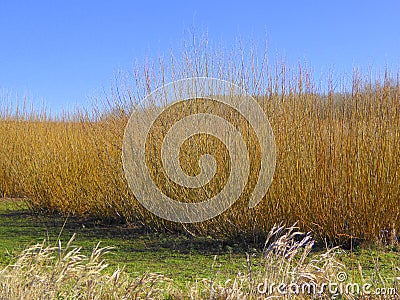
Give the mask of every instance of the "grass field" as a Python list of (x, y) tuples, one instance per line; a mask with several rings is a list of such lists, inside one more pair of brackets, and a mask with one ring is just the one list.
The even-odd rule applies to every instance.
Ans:
[[(186, 235), (159, 233), (149, 231), (142, 227), (130, 227), (123, 225), (113, 225), (107, 226), (98, 222), (71, 217), (67, 219), (61, 216), (42, 216), (30, 213), (24, 203), (19, 200), (1, 200), (1, 214), (0, 225), (1, 229), (0, 254), (1, 264), (4, 265), (11, 262), (13, 258), (28, 246), (45, 240), (50, 244), (57, 244), (57, 240), (68, 241), (73, 234), (77, 234), (75, 244), (83, 247), (84, 252), (89, 253), (100, 240), (103, 246), (114, 246), (113, 254), (108, 256), (113, 266), (124, 265), (128, 271), (140, 274), (147, 272), (158, 272), (175, 279), (178, 286), (184, 287), (186, 282), (199, 278), (210, 276), (217, 271), (217, 265), (223, 264), (226, 277), (233, 276), (243, 261), (243, 250), (252, 251), (241, 244), (236, 244), (205, 237), (194, 238)], [(217, 254), (217, 261), (213, 260)], [(214, 264), (215, 270), (211, 270)]]
[[(325, 87), (314, 82), (312, 72), (302, 66), (290, 71), (284, 62), (271, 67), (265, 57), (258, 59), (253, 49), (244, 57), (241, 48), (225, 55), (203, 46), (195, 49), (183, 49), (182, 56), (147, 64), (134, 71), (130, 79), (118, 79), (116, 84), (90, 111), (76, 111), (61, 117), (4, 104), (0, 108), (0, 219), (0, 262), (3, 266), (12, 263), (0, 273), (6, 281), (2, 286), (5, 298), (17, 299), (21, 296), (10, 294), (17, 285), (22, 292), (27, 284), (15, 274), (25, 274), (27, 280), (36, 276), (53, 287), (39, 292), (56, 297), (59, 292), (67, 299), (74, 293), (85, 293), (83, 298), (96, 299), (91, 293), (112, 299), (128, 290), (131, 298), (146, 297), (147, 292), (156, 292), (156, 285), (165, 289), (157, 298), (233, 298), (240, 292), (248, 298), (256, 298), (254, 283), (265, 279), (288, 283), (311, 280), (320, 284), (334, 281), (340, 271), (345, 270), (351, 281), (398, 289), (399, 274), (400, 188), (400, 85), (398, 73), (391, 74), (387, 69), (382, 77), (375, 80), (355, 72), (352, 78), (343, 78), (343, 88), (336, 88), (333, 79), (327, 78)], [(277, 163), (273, 182), (266, 195), (254, 209), (247, 208), (259, 172), (250, 172), (242, 195), (227, 211), (211, 220), (189, 224), (174, 223), (153, 215), (138, 202), (126, 182), (121, 157), (124, 130), (131, 114), (140, 117), (156, 107), (155, 103), (141, 103), (143, 97), (164, 83), (176, 79), (201, 76), (221, 78), (241, 86), (254, 97), (269, 119), (274, 133), (277, 150)], [(199, 135), (182, 146), (179, 158), (185, 170), (192, 176), (199, 171), (198, 158), (204, 154), (213, 154), (217, 163), (217, 179), (201, 189), (185, 189), (159, 174), (164, 174), (160, 158), (160, 141), (166, 130), (164, 122), (176, 123), (185, 113), (202, 110), (221, 114), (241, 132), (251, 156), (250, 165), (256, 169), (260, 159), (257, 143), (248, 124), (231, 109), (222, 109), (204, 104), (194, 107), (181, 107), (177, 114), (170, 114), (152, 129), (152, 141), (146, 154), (146, 163), (160, 189), (170, 195), (178, 195), (179, 201), (196, 202), (201, 197), (218, 194), (229, 176), (228, 154), (221, 143), (206, 135)], [(113, 254), (105, 254), (111, 266), (104, 271), (100, 258), (108, 249), (98, 250), (95, 246), (102, 240), (102, 246), (113, 246)], [(79, 251), (66, 252), (63, 247), (75, 232), (75, 243), (83, 248)], [(275, 224), (291, 225), (296, 223), (300, 231), (310, 234), (297, 236), (293, 231), (280, 229)], [(49, 275), (49, 270), (57, 271), (60, 281)], [(75, 276), (82, 279), (76, 286), (69, 280)], [(123, 265), (126, 270), (115, 273), (111, 270)], [(28, 246), (44, 240), (43, 244), (24, 250)], [(28, 297), (36, 299), (35, 289), (31, 289)], [(70, 266), (74, 266), (72, 273), (64, 273)], [(124, 278), (123, 284), (117, 284), (119, 276)], [(339, 245), (342, 249), (327, 250)], [(216, 290), (214, 295), (211, 291), (211, 283)]]
[[(109, 265), (104, 272), (111, 275), (118, 266), (125, 266), (125, 271), (133, 278), (152, 273), (161, 274), (169, 279), (160, 280), (160, 288), (165, 291), (158, 296), (164, 298), (187, 298), (194, 290), (201, 295), (206, 295), (209, 288), (198, 283), (208, 282), (223, 283), (229, 279), (234, 280), (239, 272), (248, 275), (248, 262), (246, 258), (246, 253), (250, 253), (253, 274), (263, 271), (262, 255), (263, 251), (262, 245), (252, 245), (231, 240), (220, 240), (209, 237), (197, 237), (181, 234), (169, 234), (146, 231), (143, 227), (131, 228), (124, 226), (109, 226), (96, 222), (72, 217), (67, 219), (61, 216), (42, 216), (30, 213), (23, 201), (16, 199), (2, 199), (0, 203), (0, 269), (9, 264), (13, 264), (20, 253), (31, 245), (45, 241), (45, 245), (57, 245), (57, 239), (67, 242), (72, 235), (77, 233), (73, 245), (82, 247), (82, 254), (89, 255), (100, 240), (101, 247), (112, 246), (111, 253), (104, 255)], [(351, 282), (369, 282), (376, 287), (392, 287), (395, 280), (394, 276), (399, 276), (400, 247), (396, 246), (391, 247), (374, 245), (369, 247), (337, 252), (336, 258), (348, 275)], [(311, 253), (308, 259), (311, 260), (325, 253), (324, 245), (318, 244), (315, 250)]]
[[(64, 120), (54, 120), (27, 115), (17, 116), (5, 116), (1, 122), (0, 168), (3, 174), (0, 180), (0, 193), (4, 195), (26, 197), (31, 210), (95, 218), (108, 222), (141, 223), (152, 229), (180, 232), (187, 231), (200, 235), (229, 236), (245, 235), (250, 239), (254, 239), (277, 223), (292, 224), (297, 221), (302, 230), (311, 231), (321, 240), (327, 240), (332, 244), (375, 242), (380, 239), (395, 239), (400, 227), (399, 193), (400, 179), (399, 169), (400, 155), (400, 84), (387, 78), (384, 85), (368, 86), (355, 86), (352, 94), (330, 94), (325, 97), (311, 92), (289, 92), (284, 96), (273, 90), (268, 97), (258, 98), (270, 120), (274, 132), (277, 148), (277, 164), (273, 182), (266, 196), (255, 209), (249, 210), (246, 203), (258, 173), (251, 173), (246, 188), (241, 197), (228, 211), (209, 221), (185, 226), (163, 220), (144, 209), (127, 186), (121, 162), (122, 137), (129, 114), (123, 109), (101, 116), (95, 122), (81, 115)], [(174, 190), (186, 201), (196, 201), (196, 194), (183, 190)], [(160, 161), (154, 155), (149, 157), (150, 169), (161, 170)], [(220, 191), (226, 175), (222, 174), (220, 184), (215, 184), (208, 190), (212, 194)], [(171, 190), (170, 181), (160, 180), (160, 189)], [(224, 161), (222, 150), (212, 149), (219, 161)], [(197, 161), (190, 154), (187, 162), (195, 169)], [(203, 148), (200, 153), (206, 153), (211, 149)]]

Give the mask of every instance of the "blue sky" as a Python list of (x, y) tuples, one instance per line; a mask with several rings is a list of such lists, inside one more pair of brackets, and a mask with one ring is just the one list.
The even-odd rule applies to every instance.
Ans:
[(77, 1), (22, 1), (2, 0), (0, 6), (0, 92), (20, 97), (27, 96), (29, 100), (38, 103), (44, 102), (53, 112), (72, 109), (75, 104), (86, 106), (90, 97), (111, 86), (116, 70), (130, 71), (136, 59), (140, 61), (146, 56), (156, 57), (182, 42), (185, 30), (192, 28), (208, 32), (209, 40), (230, 43), (238, 36), (251, 37), (262, 42), (266, 35), (271, 58), (278, 54), (287, 58), (288, 62), (309, 61), (316, 73), (331, 70), (349, 77), (354, 66), (366, 71), (370, 66), (376, 70), (382, 70), (387, 66), (395, 71), (400, 69), (400, 1), (246, 1), (242, 2), (222, 1)]

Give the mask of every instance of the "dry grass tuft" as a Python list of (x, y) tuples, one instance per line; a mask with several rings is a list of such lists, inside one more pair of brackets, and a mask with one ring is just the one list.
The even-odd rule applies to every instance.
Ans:
[(146, 274), (137, 278), (132, 278), (122, 269), (118, 268), (110, 275), (103, 271), (109, 266), (105, 263), (103, 256), (110, 251), (110, 247), (99, 248), (99, 243), (89, 257), (82, 254), (80, 248), (72, 247), (73, 236), (64, 248), (60, 241), (58, 246), (47, 246), (43, 243), (32, 246), (21, 253), (16, 262), (0, 271), (0, 299), (24, 299), (28, 300), (49, 299), (135, 299), (144, 298), (149, 299), (162, 294), (160, 285), (164, 280), (163, 275), (153, 274)]
[[(336, 277), (338, 273), (345, 268), (336, 257), (339, 252), (337, 247), (317, 255), (310, 255), (314, 242), (310, 235), (299, 232), (296, 227), (286, 228), (282, 226), (274, 226), (269, 233), (261, 259), (257, 262), (247, 253), (247, 271), (239, 272), (236, 278), (230, 279), (224, 282), (205, 280), (191, 289), (193, 299), (202, 299), (206, 298), (215, 299), (309, 299), (315, 297), (319, 299), (331, 299), (332, 295), (326, 289), (320, 293), (320, 287), (337, 281)], [(299, 288), (299, 293), (288, 293), (290, 286)], [(286, 295), (278, 290), (279, 284), (286, 287)], [(305, 287), (303, 292), (301, 287)]]
[(268, 234), (264, 249), (258, 258), (246, 253), (245, 264), (235, 277), (222, 280), (217, 273), (213, 278), (198, 278), (196, 283), (188, 283), (187, 289), (183, 290), (174, 285), (173, 281), (159, 274), (146, 274), (133, 279), (122, 267), (110, 272), (104, 257), (112, 248), (108, 247), (99, 248), (98, 244), (89, 256), (82, 255), (81, 249), (71, 246), (74, 235), (64, 248), (59, 241), (58, 246), (47, 246), (43, 243), (32, 246), (21, 253), (16, 262), (0, 270), (0, 299), (142, 299), (302, 299), (379, 299), (378, 295), (366, 295), (363, 291), (340, 289), (337, 284), (360, 284), (369, 283), (373, 292), (377, 286), (385, 290), (389, 299), (397, 299), (399, 292), (400, 268), (393, 272), (394, 278), (383, 279), (377, 266), (376, 277), (374, 281), (364, 277), (360, 268), (361, 279), (351, 283), (352, 278), (339, 279), (342, 275), (350, 273), (337, 257), (341, 250), (334, 248), (318, 253), (310, 252), (315, 242), (310, 235), (299, 232), (297, 227), (274, 226)]

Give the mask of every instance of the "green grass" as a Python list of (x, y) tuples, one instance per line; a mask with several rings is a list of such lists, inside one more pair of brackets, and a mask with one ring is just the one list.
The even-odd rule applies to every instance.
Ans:
[[(246, 252), (253, 254), (253, 267), (257, 267), (258, 258), (261, 253), (262, 245), (248, 245), (228, 240), (220, 240), (208, 237), (195, 237), (181, 234), (161, 232), (150, 232), (140, 227), (131, 227), (115, 225), (105, 225), (94, 220), (37, 215), (30, 213), (21, 200), (0, 200), (0, 265), (4, 266), (12, 262), (20, 252), (30, 245), (41, 242), (45, 239), (51, 244), (55, 245), (60, 234), (60, 241), (68, 241), (73, 234), (77, 234), (74, 244), (83, 248), (83, 252), (89, 254), (100, 240), (102, 246), (111, 246), (116, 247), (107, 258), (111, 266), (125, 266), (127, 271), (133, 275), (138, 276), (146, 272), (160, 273), (173, 280), (176, 287), (185, 289), (188, 282), (193, 282), (204, 278), (213, 279), (217, 277), (221, 279), (234, 277), (239, 270), (246, 271)], [(359, 271), (359, 264), (363, 271), (364, 279), (375, 282), (379, 280), (378, 272), (384, 279), (389, 279), (400, 273), (396, 268), (400, 268), (400, 247), (369, 246), (345, 251), (339, 257), (347, 267), (349, 277), (356, 282), (362, 281)], [(320, 253), (316, 249), (315, 254)]]
[(174, 280), (179, 286), (184, 287), (188, 281), (195, 281), (195, 279), (210, 278), (217, 273), (222, 277), (233, 277), (245, 262), (243, 251), (250, 251), (241, 245), (205, 237), (199, 237), (195, 238), (187, 235), (170, 234), (163, 232), (147, 232), (142, 228), (131, 228), (124, 226), (113, 225), (108, 226), (92, 220), (86, 220), (56, 216), (35, 215), (29, 212), (21, 201), (9, 200), (0, 200), (0, 265), (5, 265), (9, 263), (23, 250), (28, 246), (46, 240), (55, 245), (59, 235), (61, 241), (68, 241), (71, 236), (76, 233), (75, 245), (83, 247), (83, 253), (90, 253), (97, 243), (101, 240), (101, 246), (112, 246), (116, 249), (107, 257), (113, 266), (126, 265), (126, 270), (136, 275), (146, 272), (155, 272), (160, 273)]

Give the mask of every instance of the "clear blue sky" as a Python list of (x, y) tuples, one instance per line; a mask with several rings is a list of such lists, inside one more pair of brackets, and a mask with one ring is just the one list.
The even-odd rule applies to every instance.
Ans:
[(43, 100), (52, 111), (59, 111), (63, 108), (70, 109), (76, 103), (84, 105), (90, 97), (104, 88), (110, 88), (115, 73), (118, 69), (129, 71), (136, 59), (141, 60), (145, 55), (156, 57), (163, 52), (168, 52), (174, 44), (181, 43), (185, 30), (194, 26), (200, 30), (207, 30), (210, 40), (230, 42), (239, 35), (244, 37), (251, 36), (256, 40), (262, 41), (267, 33), (269, 49), (273, 58), (278, 53), (287, 57), (289, 62), (309, 61), (317, 72), (331, 68), (338, 72), (349, 73), (355, 65), (367, 70), (370, 65), (375, 69), (384, 69), (386, 65), (397, 71), (400, 65), (400, 1), (310, 1), (306, 0), (290, 1), (144, 1), (91, 1), (87, 0), (59, 1), (23, 1), (1, 0), (0, 5), (0, 91), (27, 97), (38, 104)]

